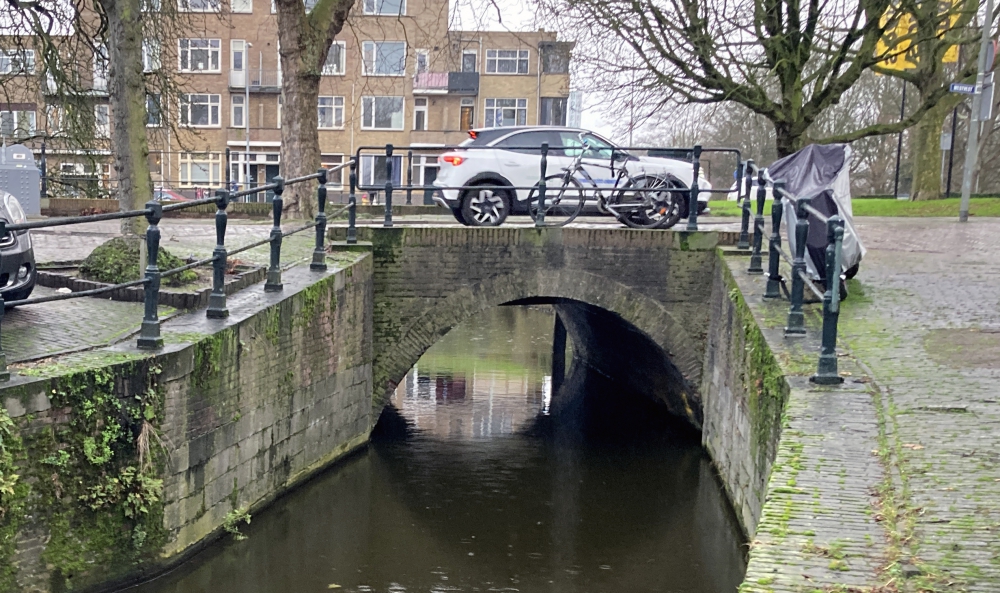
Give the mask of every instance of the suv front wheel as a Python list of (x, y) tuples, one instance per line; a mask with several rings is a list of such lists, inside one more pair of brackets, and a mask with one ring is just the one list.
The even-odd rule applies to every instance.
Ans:
[(499, 226), (505, 221), (510, 212), (511, 202), (507, 191), (496, 187), (493, 183), (488, 184), (484, 183), (467, 189), (462, 194), (461, 206), (462, 222), (469, 226)]

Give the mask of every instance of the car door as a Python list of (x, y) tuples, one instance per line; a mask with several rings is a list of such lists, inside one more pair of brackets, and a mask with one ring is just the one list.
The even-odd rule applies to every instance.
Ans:
[[(557, 134), (549, 130), (530, 130), (512, 134), (500, 140), (492, 146), (497, 149), (497, 157), (501, 170), (501, 174), (516, 187), (529, 188), (537, 185), (540, 179), (541, 145), (547, 141), (550, 147), (546, 175), (558, 174), (569, 162), (560, 149), (561, 143)], [(530, 189), (518, 189), (517, 194), (518, 200), (522, 201), (527, 199)]]

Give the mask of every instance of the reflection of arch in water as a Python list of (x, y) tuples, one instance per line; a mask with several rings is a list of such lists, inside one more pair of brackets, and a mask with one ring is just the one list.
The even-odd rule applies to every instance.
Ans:
[(459, 287), (446, 298), (434, 302), (431, 309), (413, 317), (414, 321), (399, 333), (400, 337), (376, 352), (373, 373), (375, 418), (398, 384), (426, 350), (461, 322), (492, 307), (505, 304), (555, 303), (574, 342), (575, 356), (605, 375), (628, 382), (630, 387), (663, 400), (671, 411), (700, 428), (702, 415), (700, 399), (695, 381), (700, 380), (701, 360), (688, 333), (663, 303), (625, 285), (589, 272), (545, 269), (537, 272), (498, 274), (473, 285)]

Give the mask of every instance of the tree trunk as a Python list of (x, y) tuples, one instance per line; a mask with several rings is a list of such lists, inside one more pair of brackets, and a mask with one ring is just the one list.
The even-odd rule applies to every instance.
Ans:
[[(139, 209), (152, 198), (152, 184), (148, 163), (148, 151), (146, 123), (146, 90), (142, 62), (142, 14), (139, 0), (101, 0), (108, 22), (109, 78), (109, 99), (112, 122), (111, 140), (115, 172), (118, 180), (117, 197), (121, 210)], [(124, 234), (138, 234), (144, 225), (143, 219), (127, 219), (122, 221), (121, 229)]]
[(944, 101), (929, 110), (913, 129), (913, 136), (911, 146), (911, 161), (913, 176), (910, 193), (910, 199), (916, 201), (942, 199), (941, 166), (941, 156), (940, 141), (942, 128), (951, 109), (951, 103)]
[(776, 147), (777, 155), (779, 159), (792, 154), (802, 148), (805, 137), (804, 130), (800, 130), (798, 126), (794, 126), (786, 122), (781, 122), (775, 121), (774, 124), (776, 139)]

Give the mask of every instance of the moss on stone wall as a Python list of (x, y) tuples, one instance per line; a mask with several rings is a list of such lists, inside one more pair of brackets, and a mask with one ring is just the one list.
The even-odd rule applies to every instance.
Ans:
[[(86, 279), (113, 284), (123, 283), (141, 278), (143, 271), (140, 266), (141, 238), (133, 236), (114, 238), (95, 248), (81, 264), (80, 273)], [(160, 270), (164, 271), (183, 266), (185, 262), (161, 247), (158, 253), (157, 263)], [(197, 279), (196, 272), (189, 270), (163, 279), (163, 284), (170, 286), (182, 286), (190, 283)]]

